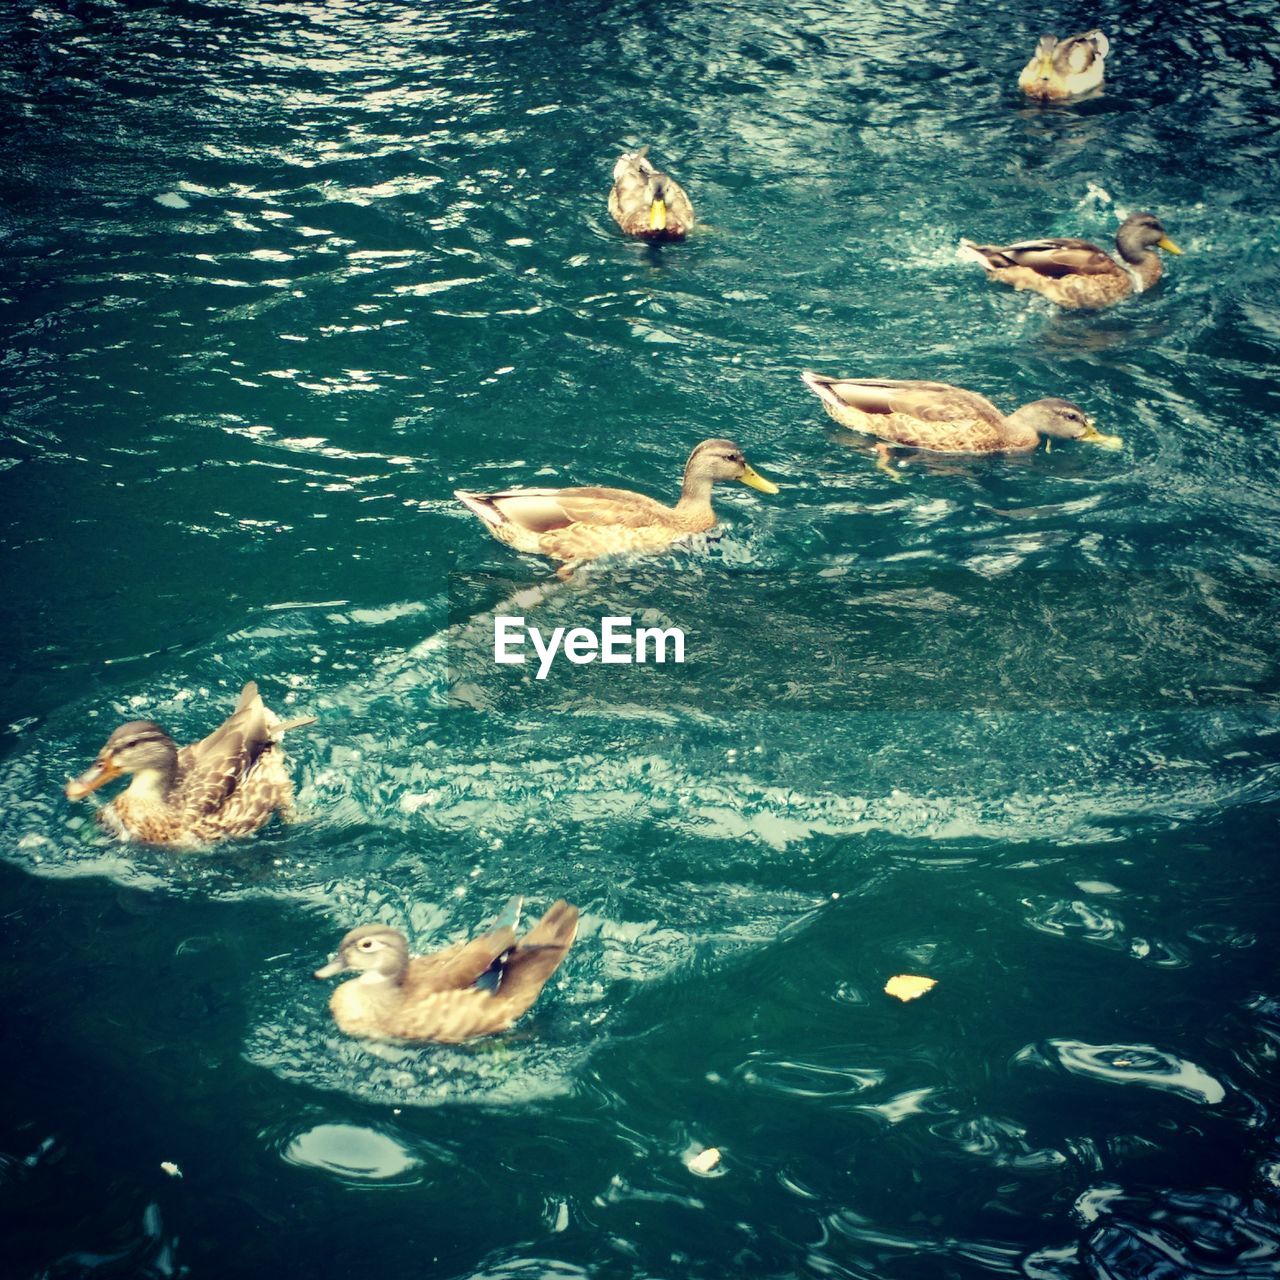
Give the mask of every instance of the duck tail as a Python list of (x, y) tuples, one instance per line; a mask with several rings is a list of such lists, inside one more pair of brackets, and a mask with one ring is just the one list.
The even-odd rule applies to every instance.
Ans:
[(801, 375), (803, 381), (823, 402), (829, 408), (840, 408), (844, 405), (832, 388), (834, 384), (840, 380), (816, 374), (810, 371), (804, 371)]
[(478, 494), (456, 489), (454, 496), (487, 525), (494, 527), (507, 523), (506, 519), (494, 504), (490, 495)]
[(317, 716), (302, 716), (285, 721), (281, 721), (273, 728), (273, 736), (277, 737), (290, 730), (309, 726), (317, 722)]
[(504, 929), (515, 930), (518, 926), (521, 915), (524, 900), (522, 895), (515, 895), (507, 901), (502, 910), (494, 920), (486, 932), (491, 933)]
[(997, 247), (989, 245), (980, 245), (965, 238), (961, 238), (956, 255), (963, 260), (975, 262), (986, 270), (1013, 265), (1000, 251)]
[(562, 899), (556, 901), (508, 955), (504, 964), (499, 996), (513, 1006), (512, 1018), (518, 1017), (535, 1002), (544, 986), (563, 960), (576, 938), (579, 918), (579, 909)]
[(267, 730), (273, 740), (278, 740), (283, 733), (289, 730), (306, 726), (316, 722), (316, 716), (303, 716), (285, 721), (263, 703), (257, 683), (251, 680), (245, 683), (241, 691), (235, 710), (236, 714), (257, 706), (261, 709)]

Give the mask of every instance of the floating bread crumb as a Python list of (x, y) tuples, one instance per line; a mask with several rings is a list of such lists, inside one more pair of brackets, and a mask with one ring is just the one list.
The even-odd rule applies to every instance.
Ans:
[(884, 989), (885, 993), (901, 1001), (905, 1002), (917, 999), (937, 985), (937, 980), (925, 976), (905, 974), (892, 976), (886, 983)]

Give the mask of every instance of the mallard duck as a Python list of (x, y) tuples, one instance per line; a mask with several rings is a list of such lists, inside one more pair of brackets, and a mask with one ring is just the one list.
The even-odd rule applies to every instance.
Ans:
[(1159, 220), (1152, 213), (1139, 213), (1129, 216), (1116, 232), (1116, 245), (1122, 261), (1118, 262), (1099, 247), (1079, 238), (1051, 238), (998, 246), (978, 244), (963, 238), (960, 243), (960, 254), (982, 266), (989, 279), (1038, 292), (1066, 309), (1103, 308), (1154, 286), (1162, 274), (1162, 264), (1152, 245), (1178, 255), (1183, 251), (1169, 238)]
[(67, 799), (76, 801), (122, 774), (133, 775), (129, 786), (99, 811), (98, 818), (116, 834), (149, 843), (173, 845), (203, 843), (249, 834), (264, 824), (274, 811), (288, 811), (294, 793), (279, 743), (284, 732), (316, 721), (309, 716), (283, 721), (264, 705), (255, 682), (245, 683), (233, 714), (207, 738), (179, 749), (167, 733), (152, 720), (132, 721), (115, 729), (89, 769), (66, 784)]
[(836, 379), (805, 372), (802, 380), (819, 396), (830, 417), (848, 429), (872, 435), (891, 444), (944, 453), (1028, 452), (1037, 448), (1041, 436), (1079, 440), (1114, 449), (1123, 447), (1119, 437), (1102, 435), (1079, 407), (1061, 398), (1045, 398), (1030, 403), (1005, 416), (985, 396), (941, 382), (870, 379)]
[(710, 501), (714, 483), (735, 480), (767, 494), (777, 494), (778, 486), (763, 478), (747, 463), (740, 447), (727, 439), (704, 440), (693, 450), (685, 467), (681, 497), (675, 507), (668, 507), (645, 495), (621, 489), (593, 487), (515, 490), (486, 494), (457, 490), (454, 495), (484, 522), (492, 536), (518, 550), (566, 562), (567, 566), (617, 552), (661, 552), (683, 537), (713, 528), (718, 523)]
[(339, 1028), (348, 1035), (365, 1038), (456, 1043), (505, 1030), (531, 1007), (575, 940), (580, 911), (562, 899), (555, 902), (536, 925), (517, 941), (516, 935), (523, 899), (516, 895), (484, 934), (430, 955), (411, 957), (403, 933), (383, 925), (362, 925), (345, 934), (335, 958), (314, 973), (321, 980), (354, 969), (361, 976), (338, 987), (330, 997), (329, 1007)]
[(614, 181), (608, 201), (609, 212), (625, 235), (652, 240), (675, 240), (684, 238), (693, 226), (695, 217), (691, 202), (682, 187), (668, 175), (657, 170), (647, 157), (649, 149), (647, 145), (635, 151), (624, 153), (615, 163), (613, 174)]
[(1052, 35), (1041, 36), (1036, 52), (1019, 76), (1019, 86), (1028, 96), (1041, 101), (1063, 100), (1088, 93), (1103, 83), (1105, 58), (1109, 50), (1109, 40), (1100, 30), (1093, 30), (1060, 40)]

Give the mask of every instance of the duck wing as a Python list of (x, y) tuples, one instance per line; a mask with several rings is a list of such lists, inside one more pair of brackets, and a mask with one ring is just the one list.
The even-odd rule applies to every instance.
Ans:
[(687, 231), (695, 222), (695, 213), (690, 199), (682, 186), (667, 175), (665, 190), (665, 199), (667, 206), (669, 219), (678, 224)]
[(431, 955), (414, 958), (410, 963), (406, 984), (409, 989), (405, 1001), (424, 997), (432, 993), (469, 991), (516, 945), (516, 930), (524, 898), (518, 895), (510, 899), (503, 911), (484, 934)]
[[(1121, 269), (1107, 253), (1096, 245), (1079, 238), (1046, 238), (1015, 243), (995, 250), (1006, 262), (992, 264), (998, 266), (1009, 265), (1026, 267), (1046, 277), (1058, 278), (1070, 275), (1107, 275)], [(990, 246), (977, 246), (981, 250)]]
[(852, 408), (869, 415), (899, 415), (923, 422), (951, 422), (965, 420), (977, 420), (999, 425), (1004, 417), (993, 403), (977, 393), (945, 383), (920, 380), (858, 379), (831, 379), (806, 374), (806, 381), (817, 394), (832, 403)]
[(255, 683), (251, 681), (244, 686), (235, 712), (220, 726), (203, 740), (183, 748), (179, 753), (181, 807), (189, 819), (196, 819), (216, 812), (224, 806), (266, 749), (273, 743), (273, 718), (263, 703)]
[[(395, 1023), (385, 1031), (398, 1038), (454, 1043), (505, 1030), (535, 1002), (546, 982), (560, 964), (577, 935), (578, 909), (559, 899), (516, 946), (513, 927), (506, 925), (438, 957), (426, 957), (412, 962), (409, 979), (414, 984)], [(459, 965), (464, 956), (486, 938), (496, 942), (501, 931), (509, 941), (484, 972), (497, 972), (496, 987), (487, 981), (464, 988), (419, 987), (415, 968), (424, 961), (450, 956), (450, 965)], [(507, 918), (511, 904), (496, 924)], [(484, 951), (476, 952), (477, 964)]]
[(489, 523), (510, 523), (535, 534), (549, 533), (575, 524), (644, 527), (662, 521), (671, 514), (669, 509), (645, 495), (619, 489), (596, 487), (509, 491), (488, 495), (467, 495), (461, 499), (474, 511)]
[(576, 938), (579, 918), (579, 909), (562, 899), (556, 901), (533, 928), (521, 938), (519, 944), (504, 960), (497, 997), (509, 1006), (511, 1019), (519, 1016), (535, 1002), (545, 984), (561, 963)]
[(647, 157), (648, 145), (636, 151), (625, 153), (619, 157), (615, 164), (613, 174), (614, 180), (609, 199), (610, 214), (621, 224), (632, 218), (643, 218), (646, 228), (649, 211), (653, 196), (653, 182), (658, 172)]
[(178, 754), (180, 768), (185, 772), (200, 758), (206, 758), (217, 752), (217, 745), (224, 735), (234, 731), (240, 723), (241, 713), (254, 711), (255, 706), (261, 706), (265, 717), (267, 713), (255, 681), (248, 681), (242, 688), (234, 712), (206, 738), (180, 748)]

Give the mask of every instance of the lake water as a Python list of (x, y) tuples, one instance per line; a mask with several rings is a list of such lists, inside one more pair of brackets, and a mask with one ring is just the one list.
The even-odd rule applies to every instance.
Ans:
[[(1273, 1276), (1280, 1261), (1277, 619), (1279, 7), (1246, 1), (1189, 7), (791, 2), (45, 0), (0, 14), (1, 611), (0, 814), (6, 1105), (0, 1131), (6, 1274), (22, 1276), (947, 1277)], [(477, 928), (518, 891), (534, 913), (562, 894), (583, 908), (580, 940), (533, 1013), (506, 1036), (457, 1048), (371, 1047), (337, 1035), (311, 973), (353, 923), (386, 920), (430, 948)], [(280, 712), (320, 717), (289, 740), (301, 820), (201, 855), (110, 844), (60, 791), (120, 721), (146, 715), (191, 742), (220, 721), (249, 677)], [(781, 493), (718, 490), (723, 535), (654, 559), (597, 565), (568, 584), (494, 541), (451, 497), (452, 489), (603, 482), (673, 498), (689, 448), (707, 436), (733, 437)], [(902, 459), (893, 476), (827, 419), (798, 373), (953, 380), (1008, 408), (1045, 394), (1075, 398), (1126, 446), (1116, 453), (1067, 444), (1013, 459)], [(1182, 248), (1159, 288), (1104, 314), (1072, 314), (986, 282), (955, 243), (1074, 233), (1108, 244), (1122, 214), (1153, 209)], [(501, 668), (491, 662), (495, 611), (547, 628), (620, 615), (686, 630), (685, 666)], [(619, 239), (604, 208), (614, 157), (642, 141), (687, 186), (707, 229), (659, 250)], [(1113, 42), (1105, 92), (1067, 109), (1026, 106), (1014, 83), (1039, 34), (1101, 25)], [(938, 979), (924, 999), (900, 1005), (881, 988), (904, 971)], [(687, 1165), (705, 1146), (723, 1155), (707, 1177)]]

